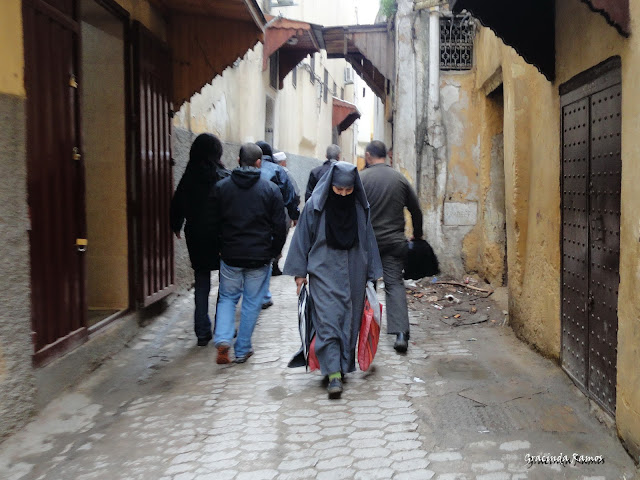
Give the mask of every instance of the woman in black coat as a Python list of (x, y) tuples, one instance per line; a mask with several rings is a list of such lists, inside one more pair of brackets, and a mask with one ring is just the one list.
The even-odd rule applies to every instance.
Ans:
[(208, 206), (209, 195), (218, 180), (229, 175), (230, 171), (225, 168), (221, 161), (222, 145), (219, 139), (211, 134), (203, 133), (196, 138), (191, 146), (188, 164), (171, 201), (170, 218), (171, 228), (177, 238), (181, 238), (180, 232), (184, 223), (185, 237), (195, 279), (195, 298), (194, 329), (200, 346), (206, 346), (212, 338), (211, 322), (208, 313), (211, 271), (219, 269), (219, 257), (214, 234), (211, 228), (211, 210)]

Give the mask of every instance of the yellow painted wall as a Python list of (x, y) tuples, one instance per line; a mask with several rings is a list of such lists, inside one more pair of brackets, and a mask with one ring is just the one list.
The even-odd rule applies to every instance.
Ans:
[(87, 302), (90, 310), (125, 310), (129, 303), (129, 298), (126, 169), (124, 73), (123, 56), (124, 44), (119, 23), (96, 26), (82, 22), (83, 53), (82, 76), (84, 83), (82, 105), (83, 156), (85, 161), (87, 230), (89, 245), (87, 253)]
[[(638, 135), (640, 128), (640, 40), (635, 36), (624, 38), (600, 16), (578, 0), (568, 0), (556, 3), (556, 34), (556, 80), (550, 83), (533, 67), (527, 64), (509, 47), (504, 46), (492, 33), (483, 28), (478, 35), (476, 46), (477, 70), (476, 88), (480, 88), (501, 67), (504, 84), (505, 112), (505, 170), (507, 197), (508, 265), (511, 321), (516, 332), (546, 355), (559, 359), (561, 342), (560, 317), (560, 236), (561, 232), (560, 201), (560, 121), (559, 86), (576, 75), (615, 55), (622, 58), (622, 156), (621, 251), (618, 315), (618, 365), (616, 422), (619, 433), (629, 450), (636, 455), (640, 452), (640, 376), (636, 373), (640, 360), (640, 268), (640, 220), (637, 206), (640, 199), (640, 143)], [(630, 2), (633, 33), (640, 27), (640, 2)]]
[[(640, 299), (638, 295), (640, 288), (640, 219), (638, 213), (638, 205), (640, 197), (640, 144), (638, 133), (640, 129), (640, 42), (636, 36), (624, 41), (624, 48), (622, 52), (622, 138), (621, 247), (620, 282), (618, 309), (619, 329), (618, 344), (617, 421), (619, 433), (638, 458), (640, 451), (640, 376), (637, 369), (640, 364)], [(640, 2), (630, 2), (632, 29), (637, 32), (640, 19)]]
[[(495, 215), (495, 201), (498, 195), (504, 202), (504, 175), (497, 181), (492, 172), (492, 145), (503, 129), (502, 109), (486, 96), (487, 92), (482, 87), (477, 88), (478, 78), (494, 78), (494, 74), (487, 71), (500, 72), (500, 55), (494, 53), (497, 42), (490, 31), (481, 31), (480, 36), (489, 37), (489, 47), (479, 50), (484, 56), (470, 72), (441, 73), (441, 107), (447, 131), (447, 144), (449, 155), (447, 168), (448, 174), (445, 197), (447, 202), (477, 202), (477, 222), (462, 240), (462, 258), (465, 271), (475, 273), (495, 286), (501, 286), (504, 272), (505, 239), (504, 232), (504, 204), (499, 215)], [(497, 75), (498, 81), (489, 91), (494, 89), (502, 82), (501, 75)]]
[(21, 0), (3, 0), (0, 4), (0, 93), (15, 95), (25, 98), (24, 75), (23, 34), (21, 4)]

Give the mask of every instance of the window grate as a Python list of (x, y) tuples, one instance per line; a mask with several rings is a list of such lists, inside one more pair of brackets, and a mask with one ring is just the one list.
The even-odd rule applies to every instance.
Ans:
[(442, 70), (468, 70), (472, 68), (473, 64), (474, 21), (469, 15), (455, 15), (453, 16), (444, 16), (440, 18), (440, 66)]

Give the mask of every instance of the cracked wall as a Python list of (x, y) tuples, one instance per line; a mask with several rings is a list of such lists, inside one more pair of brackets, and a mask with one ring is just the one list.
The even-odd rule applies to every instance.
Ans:
[(502, 285), (506, 274), (505, 259), (504, 176), (501, 156), (502, 146), (499, 138), (502, 128), (500, 114), (494, 114), (490, 126), (480, 122), (479, 108), (487, 99), (475, 92), (475, 69), (464, 72), (441, 72), (439, 107), (428, 99), (429, 69), (429, 9), (413, 10), (413, 1), (399, 1), (396, 19), (396, 50), (397, 74), (394, 111), (394, 165), (416, 186), (423, 211), (423, 223), (425, 235), (438, 256), (443, 274), (459, 277), (468, 272), (477, 273), (495, 286)]

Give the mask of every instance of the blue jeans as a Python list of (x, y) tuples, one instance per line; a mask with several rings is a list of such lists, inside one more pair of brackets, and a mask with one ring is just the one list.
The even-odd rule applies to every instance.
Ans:
[(211, 283), (211, 270), (194, 270), (195, 283), (194, 294), (195, 300), (194, 323), (194, 330), (198, 339), (211, 339), (211, 322), (208, 314), (209, 298)]
[(246, 268), (229, 266), (221, 260), (220, 269), (220, 280), (215, 327), (215, 345), (231, 345), (234, 336), (235, 326), (235, 314), (238, 301), (242, 296), (242, 301), (240, 323), (234, 349), (235, 357), (241, 357), (247, 355), (252, 349), (251, 339), (261, 308), (263, 299), (268, 288), (268, 273), (270, 269), (269, 265), (257, 268)]
[(270, 291), (270, 281), (272, 276), (272, 272), (273, 260), (270, 265), (268, 267), (268, 275), (266, 281), (266, 292), (263, 298), (262, 303), (264, 304), (270, 302), (272, 299), (272, 295)]

